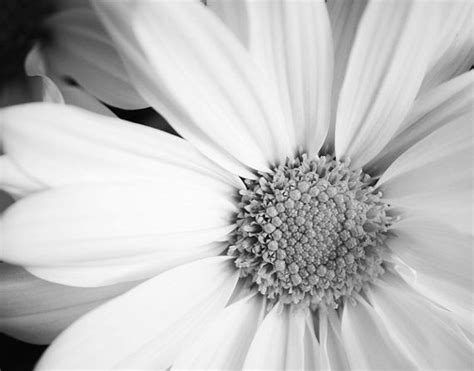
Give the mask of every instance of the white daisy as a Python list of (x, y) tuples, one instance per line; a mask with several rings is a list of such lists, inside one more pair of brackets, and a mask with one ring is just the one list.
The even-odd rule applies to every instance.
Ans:
[(128, 109), (142, 108), (148, 106), (129, 82), (126, 71), (109, 37), (87, 1), (81, 0), (3, 0), (0, 9), (0, 19), (2, 26), (2, 33), (0, 37), (0, 107), (32, 101), (45, 101), (64, 102), (107, 114), (112, 114), (106, 107), (97, 102), (96, 98), (112, 106)]
[[(2, 215), (3, 259), (54, 285), (35, 279), (16, 266), (1, 267), (7, 283), (1, 285), (4, 302), (0, 324), (6, 333), (28, 339), (31, 330), (36, 341), (51, 337), (77, 315), (133, 286), (137, 286), (82, 316), (54, 341), (38, 365), (38, 369), (191, 369), (468, 369), (472, 367), (472, 164), (474, 143), (472, 126), (473, 72), (466, 72), (472, 63), (471, 2), (387, 2), (318, 2), (208, 2), (208, 8), (196, 1), (100, 1), (95, 4), (118, 46), (138, 90), (186, 139), (67, 106), (36, 104), (14, 107), (2, 111), (4, 155), (1, 159), (3, 187), (21, 198)], [(45, 291), (46, 300), (33, 292), (31, 302), (22, 299), (38, 286)]]

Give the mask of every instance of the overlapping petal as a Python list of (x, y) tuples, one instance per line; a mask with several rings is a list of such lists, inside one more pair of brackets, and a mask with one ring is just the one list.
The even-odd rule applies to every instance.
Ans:
[(277, 304), (266, 316), (262, 323), (259, 327), (251, 344), (244, 365), (244, 369), (307, 369), (311, 366), (318, 366), (319, 364), (317, 357), (318, 351), (318, 344), (314, 334), (314, 329), (310, 326), (307, 320), (309, 313), (305, 310)]
[(186, 348), (181, 351), (173, 365), (173, 369), (211, 369), (222, 370), (226, 369), (233, 370), (242, 369), (247, 352), (259, 325), (264, 315), (266, 306), (265, 301), (261, 296), (253, 294), (238, 301), (225, 308), (216, 319), (212, 321), (195, 342), (191, 344)]
[(178, 137), (150, 128), (88, 112), (77, 108), (50, 104), (31, 104), (7, 109), (0, 112), (4, 149), (6, 158), (2, 161), (11, 168), (9, 172), (3, 172), (0, 176), (1, 183), (17, 189), (19, 194), (25, 194), (45, 188), (84, 182), (151, 181), (164, 178), (173, 179), (177, 177), (191, 182), (204, 184), (211, 188), (224, 186), (227, 182), (240, 188), (241, 181), (203, 156), (188, 142)]
[(416, 97), (425, 74), (436, 44), (436, 27), (443, 8), (432, 2), (400, 1), (375, 1), (368, 4), (361, 19), (347, 66), (345, 78), (340, 93), (337, 111), (335, 141), (335, 150), (338, 158), (350, 157), (354, 167), (362, 166), (373, 158), (387, 143), (396, 131), (408, 112)]
[(410, 112), (398, 130), (395, 136), (391, 139), (387, 145), (365, 168), (372, 174), (380, 174), (388, 168), (394, 160), (409, 148), (421, 140), (440, 127), (463, 116), (471, 117), (474, 104), (474, 71), (470, 71), (462, 75), (436, 87), (420, 97), (416, 100)]
[(348, 303), (344, 306), (342, 320), (342, 336), (349, 361), (350, 369), (387, 370), (399, 369), (402, 370), (417, 370), (416, 365), (405, 351), (397, 340), (393, 338), (377, 313), (363, 298), (359, 298), (357, 305), (353, 305)]
[(132, 2), (128, 1), (96, 1), (95, 4), (114, 38), (141, 93), (170, 123), (178, 132), (193, 143), (197, 148), (217, 162), (240, 175), (254, 178), (249, 169), (267, 170), (270, 165), (285, 158), (291, 151), (281, 110), (268, 85), (244, 48), (212, 12), (199, 2), (187, 1), (172, 2), (162, 1), (151, 2), (147, 1)]
[(190, 180), (165, 178), (159, 181), (136, 184), (132, 183), (77, 184), (42, 192), (23, 199), (11, 206), (2, 216), (2, 243), (1, 260), (26, 267), (36, 275), (51, 281), (78, 286), (98, 286), (150, 277), (170, 267), (207, 256), (219, 254), (226, 246), (213, 242), (225, 240), (227, 234), (234, 228), (232, 218), (235, 207), (229, 195), (224, 195)]
[(460, 0), (458, 1), (440, 1), (437, 6), (441, 7), (444, 16), (438, 21), (439, 39), (438, 46), (434, 52), (428, 71), (425, 77), (419, 93), (421, 95), (442, 83), (446, 82), (455, 77), (470, 70), (474, 64), (474, 26), (472, 21), (474, 14), (474, 4), (468, 0)]
[(294, 145), (311, 155), (317, 154), (326, 136), (329, 124), (332, 74), (334, 62), (331, 29), (326, 7), (323, 1), (302, 2), (270, 0), (266, 1), (236, 1), (212, 2), (208, 4), (237, 35), (261, 67), (263, 73), (271, 79), (277, 88), (279, 99), (285, 111), (285, 117), (290, 129), (294, 127), (289, 136), (297, 140)]
[(340, 90), (346, 73), (347, 64), (359, 24), (364, 11), (367, 4), (367, 0), (329, 0), (327, 3), (328, 11), (331, 24), (334, 46), (334, 74), (332, 90), (331, 109), (331, 122), (325, 144), (326, 151), (330, 152), (334, 152), (335, 130), (336, 113)]
[(421, 218), (408, 218), (396, 224), (392, 230), (396, 237), (388, 239), (387, 243), (391, 250), (409, 269), (408, 272), (402, 265), (399, 271), (403, 278), (411, 285), (419, 290), (420, 294), (425, 295), (438, 304), (451, 310), (461, 316), (466, 316), (472, 313), (474, 297), (472, 293), (473, 281), (472, 271), (473, 257), (472, 249), (474, 241), (473, 235), (467, 235), (427, 217)]
[(170, 367), (181, 349), (194, 341), (204, 327), (222, 311), (234, 288), (239, 275), (226, 257), (216, 257), (181, 266), (149, 280), (123, 295), (107, 303), (84, 316), (70, 327), (54, 341), (36, 367), (40, 370), (80, 368), (84, 369), (165, 369)]
[(131, 84), (129, 77), (111, 39), (92, 10), (83, 7), (63, 10), (47, 19), (45, 27), (52, 36), (48, 41), (41, 46), (41, 51), (44, 56), (46, 71), (49, 76), (59, 81), (65, 78), (73, 79), (90, 93), (105, 103), (125, 109), (135, 109), (147, 107), (148, 105)]
[(403, 208), (404, 213), (437, 219), (466, 233), (472, 233), (472, 210), (474, 197), (472, 192), (474, 177), (473, 169), (474, 149), (474, 133), (472, 125), (472, 112), (468, 109), (463, 115), (438, 129), (419, 142), (404, 153), (390, 166), (380, 179), (378, 184), (383, 193), (383, 197), (391, 204), (396, 207)]
[(48, 344), (61, 332), (79, 317), (108, 300), (125, 292), (138, 283), (132, 282), (98, 288), (81, 288), (59, 285), (39, 279), (27, 272), (22, 268), (0, 262), (0, 328), (2, 332), (24, 341), (37, 344)]
[(319, 334), (320, 350), (321, 366), (323, 369), (334, 370), (342, 370), (349, 369), (349, 362), (347, 358), (345, 347), (342, 337), (341, 330), (341, 322), (335, 310), (331, 308), (326, 309), (322, 309), (318, 312), (319, 318)]
[(443, 320), (439, 310), (434, 309), (431, 303), (418, 294), (412, 291), (398, 279), (388, 274), (378, 285), (369, 290), (369, 299), (384, 325), (393, 336), (398, 338), (399, 343), (402, 344), (416, 362), (418, 369), (468, 369), (472, 367), (472, 348), (453, 323)]

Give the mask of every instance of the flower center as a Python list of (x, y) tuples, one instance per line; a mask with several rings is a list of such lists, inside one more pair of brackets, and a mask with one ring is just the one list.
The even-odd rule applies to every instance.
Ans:
[(16, 77), (20, 74), (23, 74), (25, 58), (33, 45), (39, 38), (43, 36), (42, 22), (53, 10), (52, 0), (2, 0), (0, 8), (0, 23), (2, 26), (2, 30), (0, 34), (0, 84)]
[(237, 216), (237, 227), (232, 236), (228, 254), (233, 257), (242, 277), (249, 277), (260, 293), (272, 301), (308, 305), (314, 310), (322, 305), (337, 307), (344, 297), (350, 297), (353, 292), (360, 291), (364, 284), (372, 281), (384, 272), (381, 256), (386, 230), (394, 219), (386, 214), (387, 206), (370, 185), (371, 177), (361, 171), (350, 170), (348, 162), (340, 162), (329, 157), (321, 157), (309, 160), (305, 154), (274, 168), (271, 173), (260, 173), (258, 180), (245, 180), (247, 189), (240, 192), (239, 212)]

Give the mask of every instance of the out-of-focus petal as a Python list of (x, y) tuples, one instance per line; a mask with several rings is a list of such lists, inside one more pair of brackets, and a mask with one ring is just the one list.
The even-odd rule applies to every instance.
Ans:
[(340, 93), (336, 119), (335, 148), (337, 158), (351, 157), (353, 167), (363, 166), (381, 151), (395, 133), (413, 104), (427, 69), (431, 56), (436, 45), (436, 25), (443, 9), (434, 2), (389, 0), (369, 2), (359, 25), (347, 66), (346, 74)]
[(79, 184), (46, 191), (24, 198), (8, 208), (2, 216), (2, 244), (1, 259), (10, 263), (24, 266), (42, 278), (60, 283), (81, 286), (98, 286), (145, 278), (177, 265), (211, 255), (218, 255), (226, 245), (211, 243), (225, 240), (227, 234), (233, 229), (232, 218), (235, 208), (229, 195), (220, 194), (205, 184), (197, 184), (195, 179), (182, 180), (164, 175), (161, 181), (136, 184), (130, 183)]
[(461, 315), (472, 312), (474, 296), (472, 292), (473, 282), (472, 268), (473, 260), (472, 250), (474, 241), (473, 235), (467, 235), (431, 219), (426, 216), (422, 218), (408, 218), (399, 222), (391, 229), (395, 237), (387, 239), (387, 244), (394, 255), (398, 256), (402, 262), (408, 266), (413, 275), (405, 274), (402, 270), (400, 273), (409, 284), (418, 289), (421, 294), (425, 295), (435, 302)]
[(99, 101), (93, 96), (82, 89), (78, 87), (74, 86), (69, 86), (64, 84), (58, 87), (61, 93), (66, 104), (73, 105), (87, 110), (93, 112), (107, 116), (116, 117), (116, 116), (112, 111)]
[(415, 370), (416, 366), (398, 342), (394, 340), (377, 313), (363, 298), (359, 298), (357, 305), (353, 305), (348, 303), (344, 306), (342, 318), (342, 336), (349, 361), (350, 369), (373, 370)]
[[(245, 44), (254, 58), (275, 85), (284, 110), (287, 124), (294, 129), (289, 135), (296, 138), (295, 146), (312, 155), (316, 155), (325, 139), (329, 124), (333, 66), (334, 62), (331, 29), (326, 7), (323, 1), (268, 1), (226, 1), (215, 5), (215, 2), (209, 4), (241, 39), (247, 37)], [(235, 23), (235, 18), (229, 13), (238, 7), (239, 19), (246, 17), (245, 21), (239, 21), (239, 28)], [(244, 25), (248, 26), (245, 33), (241, 29)]]
[(473, 182), (474, 174), (473, 170), (474, 152), (474, 132), (472, 124), (472, 111), (465, 114), (438, 129), (406, 151), (392, 164), (382, 176), (378, 184), (383, 193), (384, 199), (393, 206), (401, 208), (407, 214), (438, 219), (466, 233), (472, 233)]
[(474, 71), (470, 71), (462, 75), (436, 87), (420, 97), (415, 102), (409, 114), (395, 136), (389, 142), (382, 152), (377, 155), (365, 168), (372, 174), (380, 174), (388, 168), (393, 161), (409, 148), (440, 127), (463, 116), (468, 115), (472, 117), (474, 104)]
[(263, 298), (259, 295), (251, 295), (236, 302), (225, 308), (216, 319), (211, 322), (197, 340), (181, 351), (173, 365), (173, 369), (198, 369), (233, 370), (242, 369), (246, 355), (255, 333), (263, 317), (265, 309), (265, 303)]
[(454, 327), (450, 327), (440, 316), (440, 312), (435, 310), (431, 303), (410, 289), (398, 279), (388, 275), (375, 286), (368, 291), (369, 300), (385, 326), (392, 336), (397, 337), (398, 341), (414, 359), (419, 369), (472, 369), (472, 350), (470, 345)]
[(327, 0), (327, 6), (331, 23), (334, 46), (334, 76), (332, 90), (331, 116), (330, 125), (325, 143), (326, 151), (333, 152), (335, 143), (335, 126), (337, 107), (339, 95), (346, 72), (347, 64), (359, 24), (368, 0)]
[(138, 283), (132, 282), (98, 288), (80, 288), (60, 285), (42, 280), (28, 273), (22, 268), (0, 262), (0, 330), (4, 333), (27, 342), (39, 344), (48, 344), (61, 332), (79, 317), (108, 300), (127, 291)]
[(137, 109), (149, 106), (134, 88), (124, 67), (123, 63), (113, 45), (112, 41), (92, 10), (84, 8), (60, 11), (47, 19), (45, 27), (52, 36), (41, 48), (44, 56), (47, 75), (57, 79), (66, 78), (72, 78), (85, 89), (100, 100), (110, 105), (126, 109)]
[[(18, 188), (24, 187), (23, 194), (45, 188), (83, 182), (151, 181), (162, 179), (166, 175), (169, 179), (194, 177), (194, 182), (232, 184), (237, 187), (241, 187), (241, 180), (227, 172), (202, 155), (188, 142), (176, 136), (157, 130), (85, 111), (74, 107), (49, 104), (31, 104), (4, 109), (0, 114), (4, 149), (11, 164), (17, 168), (15, 173), (23, 173), (25, 178), (31, 178), (39, 187), (18, 184)], [(14, 186), (15, 179), (9, 179), (9, 173), (0, 174), (2, 182)]]
[(181, 266), (151, 279), (116, 299), (109, 302), (82, 317), (57, 338), (45, 353), (37, 366), (37, 370), (66, 369), (165, 369), (171, 366), (180, 350), (193, 342), (210, 321), (222, 311), (234, 288), (239, 275), (227, 258), (216, 257)]
[(211, 11), (197, 1), (158, 1), (154, 2), (138, 1), (96, 1), (94, 3), (115, 40), (141, 93), (168, 121), (181, 135), (192, 142), (202, 152), (226, 168), (242, 176), (255, 177), (249, 169), (268, 170), (269, 166), (286, 158), (291, 152), (283, 115), (273, 92), (250, 55), (234, 36)]

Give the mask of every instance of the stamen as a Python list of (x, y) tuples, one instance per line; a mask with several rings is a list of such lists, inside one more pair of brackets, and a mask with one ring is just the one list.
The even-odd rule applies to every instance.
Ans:
[(305, 154), (274, 168), (271, 173), (260, 173), (258, 180), (246, 180), (247, 190), (240, 192), (240, 211), (237, 217), (237, 228), (233, 234), (228, 254), (235, 258), (235, 264), (240, 270), (241, 276), (250, 278), (259, 291), (270, 300), (311, 306), (314, 310), (321, 305), (338, 306), (343, 298), (361, 290), (363, 285), (374, 280), (383, 273), (381, 253), (386, 230), (393, 220), (386, 213), (387, 205), (380, 200), (381, 195), (376, 193), (370, 185), (371, 177), (360, 170), (356, 171), (350, 170), (348, 162), (340, 162), (328, 157), (322, 157), (310, 160)]

